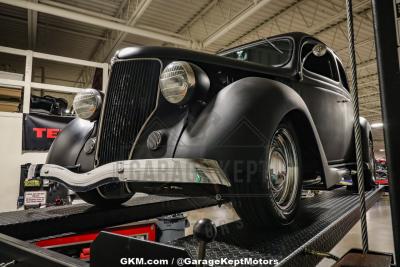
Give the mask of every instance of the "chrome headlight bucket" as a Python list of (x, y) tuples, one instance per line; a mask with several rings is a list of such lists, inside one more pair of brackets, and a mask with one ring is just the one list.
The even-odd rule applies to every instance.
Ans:
[(73, 101), (73, 106), (76, 113), (79, 118), (92, 121), (96, 119), (97, 119), (101, 109), (102, 103), (102, 97), (99, 91), (95, 89), (84, 89), (76, 95)]
[(183, 61), (174, 61), (166, 66), (161, 74), (160, 79), (160, 89), (162, 94), (168, 102), (181, 105), (186, 104), (190, 99), (193, 93), (196, 82), (195, 74), (193, 69), (191, 65), (187, 62)]

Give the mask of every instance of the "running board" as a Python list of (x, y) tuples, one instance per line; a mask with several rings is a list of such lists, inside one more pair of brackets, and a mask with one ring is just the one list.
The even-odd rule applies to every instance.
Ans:
[[(330, 173), (328, 174), (331, 176), (331, 180), (336, 181), (328, 188), (333, 188), (341, 181), (344, 176), (348, 175), (352, 175), (355, 173), (349, 169), (342, 169), (336, 168), (330, 167), (332, 168), (329, 168)], [(316, 179), (308, 180), (304, 180), (303, 183), (303, 189), (308, 190), (326, 190), (326, 186), (322, 181), (321, 177), (317, 177)]]
[(303, 186), (308, 187), (306, 186), (311, 186), (316, 184), (320, 184), (322, 181), (322, 180), (320, 176), (315, 179), (307, 180), (305, 180), (303, 182)]

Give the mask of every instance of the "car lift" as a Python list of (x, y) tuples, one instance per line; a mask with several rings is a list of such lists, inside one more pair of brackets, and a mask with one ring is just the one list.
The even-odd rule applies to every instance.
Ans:
[[(30, 241), (35, 239), (61, 236), (66, 233), (77, 233), (154, 218), (165, 215), (216, 205), (216, 200), (209, 198), (189, 198), (154, 196), (135, 197), (125, 204), (117, 208), (108, 209), (95, 207), (88, 204), (82, 204), (3, 213), (0, 218), (0, 264), (15, 261), (17, 266), (89, 266), (89, 263), (46, 249), (35, 246)], [(330, 191), (322, 192), (313, 197), (302, 200), (302, 208), (295, 224), (288, 227), (257, 230), (246, 229), (241, 220), (217, 227), (217, 239), (207, 244), (206, 258), (254, 258), (275, 259), (279, 261), (279, 266), (313, 266), (321, 260), (318, 252), (329, 252), (352, 227), (359, 219), (358, 195), (344, 188), (340, 188)], [(199, 242), (192, 235), (173, 241), (168, 245), (105, 232), (101, 232), (92, 244), (90, 266), (119, 266), (121, 257), (127, 256), (148, 259), (159, 258), (170, 259), (180, 257), (190, 257), (196, 259)], [(365, 194), (368, 209), (381, 197), (383, 186)]]

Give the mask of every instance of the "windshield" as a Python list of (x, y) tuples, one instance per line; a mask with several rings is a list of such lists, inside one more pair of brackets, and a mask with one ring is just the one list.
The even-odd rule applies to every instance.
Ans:
[(239, 48), (233, 51), (229, 51), (220, 53), (221, 56), (223, 56), (243, 61), (255, 62), (266, 66), (275, 67), (281, 66), (287, 63), (291, 56), (293, 49), (291, 39), (284, 39), (266, 40), (253, 44)]

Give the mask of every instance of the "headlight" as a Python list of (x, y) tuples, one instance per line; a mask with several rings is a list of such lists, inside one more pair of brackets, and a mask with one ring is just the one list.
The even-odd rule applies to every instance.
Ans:
[(102, 98), (100, 92), (94, 89), (85, 89), (77, 94), (74, 99), (73, 104), (74, 109), (78, 117), (82, 119), (89, 120), (91, 121), (96, 119), (98, 116), (101, 108), (102, 102)]
[(176, 61), (167, 65), (161, 74), (160, 79), (160, 89), (162, 94), (168, 102), (175, 104), (186, 104), (190, 99), (193, 93), (196, 81), (194, 72), (191, 66), (188, 62), (180, 61)]

